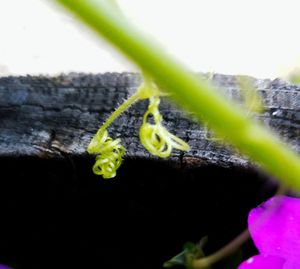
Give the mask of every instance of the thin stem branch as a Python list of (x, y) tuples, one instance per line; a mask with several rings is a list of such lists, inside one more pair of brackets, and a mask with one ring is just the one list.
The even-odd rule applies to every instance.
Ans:
[(109, 117), (103, 124), (99, 130), (98, 130), (97, 134), (100, 133), (101, 133), (107, 129), (112, 122), (132, 105), (140, 99), (139, 94), (140, 93), (136, 92), (132, 95), (121, 104)]
[(212, 254), (203, 258), (193, 260), (191, 266), (192, 268), (197, 269), (201, 269), (209, 267), (219, 261), (228, 256), (232, 254), (250, 238), (250, 235), (248, 229), (246, 229), (228, 244), (219, 250)]
[(137, 91), (122, 103), (109, 117), (102, 125), (94, 136), (90, 142), (87, 149), (88, 153), (92, 154), (99, 153), (99, 151), (98, 147), (103, 145), (101, 144), (105, 142), (106, 142), (107, 136), (107, 134), (105, 134), (106, 130), (114, 120), (133, 104), (140, 99), (140, 95), (138, 91)]
[[(250, 234), (248, 229), (245, 229), (244, 231), (235, 238), (229, 243), (217, 251), (210, 255), (203, 258), (198, 259), (194, 259), (191, 264), (191, 268), (196, 269), (201, 269), (209, 267), (232, 254), (238, 249), (250, 238)], [(257, 222), (258, 223), (251, 224), (257, 229), (259, 229), (259, 225), (264, 221), (271, 215), (269, 214), (275, 214), (275, 210), (278, 208), (279, 204), (274, 204), (270, 209), (265, 212)], [(283, 185), (279, 185), (279, 187), (274, 196), (286, 194), (287, 190)]]

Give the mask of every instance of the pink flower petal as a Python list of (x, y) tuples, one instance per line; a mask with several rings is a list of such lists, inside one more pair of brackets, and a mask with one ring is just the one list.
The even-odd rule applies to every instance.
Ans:
[(281, 269), (285, 268), (283, 266), (286, 260), (280, 257), (274, 256), (257, 255), (250, 258), (239, 265), (238, 269)]
[[(270, 256), (278, 256), (286, 259), (289, 263), (293, 261), (296, 262), (300, 262), (300, 199), (284, 196), (277, 196), (270, 199), (256, 208), (251, 210), (248, 217), (249, 230), (256, 246), (262, 254)], [(270, 266), (265, 268), (271, 268)]]
[(288, 261), (284, 264), (283, 269), (299, 269), (300, 267), (300, 261), (295, 261), (289, 260), (291, 261)]

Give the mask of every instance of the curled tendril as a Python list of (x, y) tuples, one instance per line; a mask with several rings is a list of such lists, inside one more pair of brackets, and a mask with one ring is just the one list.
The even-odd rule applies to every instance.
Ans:
[[(160, 101), (159, 96), (164, 96), (169, 94), (160, 92), (158, 86), (146, 75), (144, 81), (140, 86), (135, 93), (122, 103), (109, 117), (100, 128), (95, 136), (90, 143), (87, 149), (89, 154), (96, 154), (96, 161), (93, 167), (93, 172), (98, 175), (102, 175), (103, 178), (112, 178), (116, 176), (116, 171), (121, 166), (122, 158), (125, 152), (125, 148), (120, 144), (121, 140), (117, 139), (114, 140), (108, 136), (107, 128), (117, 117), (134, 103), (139, 100), (145, 99), (149, 98), (150, 102), (148, 109), (143, 118), (143, 123), (140, 129), (140, 138), (141, 142), (148, 151), (154, 155), (164, 158), (170, 156), (173, 148), (185, 151), (189, 150), (188, 144), (168, 131), (162, 124), (162, 117), (159, 112), (158, 108)], [(151, 114), (154, 119), (154, 124), (148, 123), (148, 118)]]
[(117, 139), (114, 140), (108, 136), (108, 132), (106, 131), (98, 132), (92, 140), (88, 147), (88, 152), (91, 154), (98, 154), (96, 157), (96, 161), (93, 167), (93, 172), (98, 175), (102, 175), (103, 178), (107, 179), (115, 177), (117, 169), (120, 167), (122, 161), (122, 157), (125, 152), (125, 148), (120, 144), (121, 140)]
[[(171, 153), (173, 148), (180, 150), (187, 151), (189, 150), (189, 145), (185, 142), (179, 138), (169, 132), (162, 124), (162, 117), (158, 109), (159, 104), (161, 99), (157, 96), (153, 96), (149, 98), (150, 103), (146, 112), (143, 117), (143, 121), (139, 133), (141, 142), (146, 149), (152, 154), (159, 157), (164, 158), (168, 157)], [(152, 115), (153, 116), (154, 124), (148, 122), (148, 118)]]

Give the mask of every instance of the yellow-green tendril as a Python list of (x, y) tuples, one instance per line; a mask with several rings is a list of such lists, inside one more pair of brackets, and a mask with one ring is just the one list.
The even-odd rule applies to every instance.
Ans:
[[(161, 99), (157, 96), (153, 96), (149, 98), (150, 103), (146, 112), (143, 117), (143, 122), (139, 133), (141, 142), (146, 149), (152, 154), (159, 157), (164, 158), (170, 156), (171, 152), (173, 148), (185, 151), (189, 151), (189, 145), (185, 142), (179, 138), (169, 132), (162, 124), (163, 118), (159, 112), (158, 107)], [(148, 119), (151, 114), (153, 116), (154, 124), (148, 122)]]
[(100, 134), (98, 133), (93, 139), (93, 144), (89, 144), (89, 153), (93, 153), (97, 154), (96, 161), (93, 167), (93, 172), (98, 175), (102, 175), (103, 178), (107, 179), (115, 177), (117, 169), (120, 167), (122, 161), (122, 157), (125, 152), (125, 148), (120, 144), (121, 140), (117, 139), (114, 140), (108, 136), (108, 132), (106, 130)]
[[(153, 80), (145, 75), (144, 80), (135, 93), (120, 105), (103, 124), (91, 141), (87, 149), (88, 153), (97, 155), (93, 170), (95, 174), (104, 176), (102, 178), (112, 178), (116, 176), (116, 171), (120, 166), (122, 161), (122, 157), (125, 152), (125, 148), (120, 144), (122, 140), (118, 139), (114, 140), (108, 136), (107, 128), (117, 117), (134, 103), (139, 100), (146, 99), (150, 99), (150, 104), (147, 111), (144, 116), (142, 125), (140, 131), (140, 139), (145, 148), (151, 153), (162, 158), (167, 157), (170, 155), (173, 148), (186, 151), (189, 150), (189, 146), (183, 141), (166, 130), (162, 125), (162, 118), (159, 112), (158, 108), (160, 101), (159, 96), (167, 95), (161, 92)], [(154, 118), (155, 124), (151, 124), (147, 122), (148, 117), (151, 113)]]
[(116, 176), (116, 171), (120, 166), (122, 161), (122, 157), (125, 152), (125, 148), (120, 144), (122, 140), (118, 139), (114, 140), (108, 136), (107, 129), (112, 122), (123, 112), (140, 98), (137, 92), (122, 103), (110, 116), (100, 128), (96, 134), (91, 141), (87, 149), (89, 154), (97, 154), (96, 161), (93, 167), (93, 172), (98, 175), (102, 175), (106, 179), (112, 178)]
[(262, 100), (260, 96), (257, 92), (257, 90), (251, 78), (250, 77), (239, 75), (241, 76), (236, 76), (236, 78), (242, 97), (244, 97), (245, 101), (244, 100), (245, 106), (248, 112), (247, 115), (252, 112), (256, 112), (259, 113), (263, 112), (264, 108)]

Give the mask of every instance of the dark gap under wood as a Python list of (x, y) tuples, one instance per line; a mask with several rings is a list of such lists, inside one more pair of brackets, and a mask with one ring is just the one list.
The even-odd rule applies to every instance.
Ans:
[[(114, 180), (102, 180), (91, 172), (92, 159), (77, 157), (72, 159), (51, 160), (24, 157), (22, 158), (0, 158), (2, 176), (0, 182), (1, 223), (0, 232), (0, 260), (17, 268), (129, 268), (133, 269), (162, 268), (163, 262), (180, 252), (185, 242), (190, 241), (196, 242), (204, 236), (208, 236), (207, 253), (213, 252), (230, 241), (247, 226), (247, 215), (250, 210), (276, 192), (276, 184), (254, 170), (240, 167), (225, 168), (214, 165), (204, 166), (197, 168), (175, 168), (166, 163), (161, 163), (154, 161), (135, 159), (126, 160)], [(250, 241), (243, 248), (244, 259), (256, 251)]]

